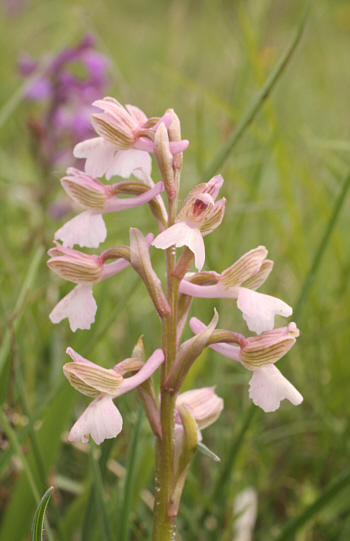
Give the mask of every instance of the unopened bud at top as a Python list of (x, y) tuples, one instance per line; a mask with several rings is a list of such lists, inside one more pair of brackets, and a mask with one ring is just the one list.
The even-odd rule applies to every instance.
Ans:
[(177, 194), (174, 175), (173, 162), (173, 156), (170, 150), (168, 133), (164, 123), (160, 123), (157, 129), (154, 141), (154, 151), (161, 173), (168, 199), (175, 199)]
[(254, 370), (263, 366), (266, 365), (275, 363), (289, 351), (296, 341), (296, 337), (298, 337), (300, 332), (295, 323), (291, 323), (286, 327), (280, 328), (269, 331), (258, 336), (247, 338), (240, 349), (240, 359), (242, 363), (247, 369)]

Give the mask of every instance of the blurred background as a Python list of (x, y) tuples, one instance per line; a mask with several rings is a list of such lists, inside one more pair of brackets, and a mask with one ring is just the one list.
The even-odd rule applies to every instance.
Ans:
[[(233, 1), (225, 0), (120, 1), (2, 0), (0, 23), (1, 62), (0, 67), (1, 320), (0, 397), (3, 404), (0, 465), (0, 539), (6, 541), (29, 539), (31, 522), (37, 504), (35, 491), (42, 495), (50, 484), (56, 488), (48, 510), (49, 539), (83, 541), (104, 539), (100, 525), (101, 479), (107, 514), (115, 540), (121, 540), (127, 500), (130, 504), (130, 540), (148, 540), (152, 534), (153, 436), (144, 418), (137, 445), (133, 439), (140, 406), (135, 391), (117, 401), (124, 420), (124, 429), (115, 441), (105, 441), (99, 449), (67, 443), (68, 430), (89, 401), (72, 389), (61, 372), (67, 345), (91, 360), (109, 368), (128, 356), (142, 333), (147, 355), (160, 345), (160, 326), (140, 280), (129, 271), (94, 288), (99, 311), (91, 330), (71, 332), (66, 319), (55, 327), (47, 317), (57, 301), (73, 288), (47, 269), (45, 252), (51, 247), (54, 232), (78, 210), (68, 204), (59, 181), (68, 165), (74, 165), (72, 147), (78, 140), (92, 137), (88, 122), (90, 102), (106, 94), (141, 108), (149, 116), (161, 116), (168, 107), (174, 108), (182, 122), (182, 135), (191, 142), (184, 156), (181, 200), (194, 185), (206, 179), (208, 167), (233, 132), (296, 33), (302, 19), (305, 2), (298, 0)], [(204, 443), (222, 459), (220, 465), (197, 453), (191, 466), (179, 513), (179, 540), (242, 540), (235, 531), (235, 502), (241, 492), (251, 486), (258, 503), (253, 536), (254, 541), (346, 541), (350, 539), (349, 399), (350, 303), (350, 204), (347, 192), (349, 169), (350, 133), (350, 2), (319, 0), (312, 4), (303, 34), (282, 74), (218, 171), (226, 179), (220, 195), (228, 199), (223, 225), (206, 238), (206, 269), (221, 272), (248, 250), (264, 244), (276, 266), (261, 291), (279, 297), (295, 308), (294, 318), (302, 334), (288, 355), (277, 366), (305, 397), (298, 408), (285, 401), (277, 412), (266, 414), (249, 403), (248, 390), (249, 372), (209, 350), (196, 361), (186, 381), (186, 389), (217, 384), (216, 393), (225, 399), (225, 408), (218, 421), (204, 432)], [(108, 237), (101, 249), (129, 242), (128, 227), (137, 227), (145, 233), (157, 232), (148, 208), (141, 207), (106, 217)], [(220, 314), (219, 327), (250, 335), (234, 301), (195, 299), (190, 313), (209, 323), (215, 306)], [(153, 250), (152, 261), (161, 275), (164, 270), (161, 251)], [(99, 458), (99, 478), (90, 466), (95, 457)], [(134, 474), (129, 484), (125, 468)], [(154, 166), (154, 181), (160, 178)]]

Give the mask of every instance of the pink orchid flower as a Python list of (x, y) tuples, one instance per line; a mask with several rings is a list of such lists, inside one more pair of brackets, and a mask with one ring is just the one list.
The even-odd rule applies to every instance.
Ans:
[(195, 265), (198, 270), (202, 269), (205, 259), (205, 251), (204, 242), (202, 237), (212, 232), (215, 228), (219, 226), (223, 218), (226, 201), (225, 197), (215, 203), (216, 198), (223, 183), (223, 179), (221, 175), (217, 175), (211, 179), (208, 183), (204, 183), (197, 186), (192, 190), (184, 202), (176, 218), (175, 224), (158, 235), (152, 243), (156, 248), (166, 249), (174, 245), (177, 247), (187, 246), (193, 253), (195, 257)]
[(176, 399), (175, 422), (180, 425), (182, 424), (180, 416), (176, 408), (182, 404), (187, 404), (191, 410), (198, 427), (198, 441), (202, 441), (201, 431), (215, 422), (218, 418), (224, 406), (223, 399), (217, 396), (215, 392), (215, 386), (186, 391), (180, 394)]
[(115, 405), (113, 400), (138, 386), (147, 380), (158, 368), (164, 360), (164, 354), (161, 349), (157, 349), (137, 373), (129, 378), (122, 377), (123, 369), (119, 372), (118, 367), (126, 362), (119, 363), (112, 369), (105, 369), (85, 359), (71, 348), (67, 348), (66, 352), (70, 355), (73, 361), (64, 365), (63, 370), (71, 385), (85, 395), (94, 398), (93, 402), (89, 405), (73, 426), (68, 437), (69, 441), (78, 441), (87, 442), (89, 434), (97, 444), (101, 444), (104, 440), (116, 437), (122, 429), (123, 420), (119, 411)]
[[(74, 168), (67, 168), (68, 175), (62, 179), (62, 185), (67, 193), (86, 210), (63, 225), (60, 229), (56, 231), (54, 238), (62, 241), (64, 246), (72, 247), (77, 243), (80, 247), (97, 248), (99, 244), (105, 241), (107, 234), (105, 223), (101, 215), (105, 214), (125, 210), (150, 202), (153, 198), (158, 198), (160, 193), (164, 190), (164, 184), (160, 182), (152, 186), (149, 185), (149, 189), (142, 194), (126, 198), (117, 198), (119, 182), (111, 186), (106, 186), (97, 179)], [(146, 174), (139, 171), (135, 174), (144, 175)]]
[[(61, 299), (49, 315), (50, 320), (55, 324), (68, 317), (71, 330), (74, 332), (78, 329), (90, 329), (95, 320), (95, 316), (97, 311), (97, 304), (93, 295), (93, 286), (98, 283), (117, 274), (130, 265), (128, 261), (124, 259), (120, 259), (107, 264), (103, 262), (103, 256), (89, 255), (65, 247), (56, 242), (56, 247), (49, 250), (48, 252), (51, 257), (47, 264), (51, 269), (62, 277), (74, 283), (78, 284), (71, 292)], [(154, 237), (152, 233), (145, 237), (149, 247)]]
[[(210, 345), (213, 350), (235, 361), (239, 362), (248, 369), (253, 371), (253, 375), (249, 383), (250, 387), (249, 394), (255, 405), (259, 406), (266, 412), (271, 412), (278, 409), (282, 400), (287, 399), (294, 405), (298, 405), (303, 401), (303, 397), (297, 390), (281, 373), (274, 365), (295, 343), (295, 337), (299, 336), (299, 331), (294, 323), (290, 323), (287, 327), (276, 329), (256, 337), (246, 338), (242, 337), (242, 345), (236, 346), (225, 343), (218, 343)], [(198, 318), (191, 318), (190, 326), (195, 335), (207, 328)]]
[[(102, 113), (93, 114), (91, 120), (94, 128), (100, 137), (87, 140), (76, 145), (74, 149), (74, 156), (78, 158), (86, 158), (85, 171), (93, 177), (100, 177), (104, 175), (108, 181), (115, 174), (127, 179), (135, 168), (140, 167), (150, 174), (151, 170), (151, 159), (148, 152), (153, 152), (153, 142), (156, 129), (162, 121), (168, 129), (172, 122), (172, 115), (167, 113), (161, 118), (147, 118), (143, 112), (135, 106), (129, 105), (125, 108), (114, 98), (107, 97), (102, 100), (95, 101), (93, 105), (102, 109)], [(170, 143), (170, 148), (173, 154), (184, 151), (188, 147), (189, 141), (183, 141)]]
[(180, 282), (179, 291), (184, 294), (195, 297), (208, 298), (230, 298), (237, 299), (237, 306), (242, 312), (249, 329), (257, 334), (272, 330), (274, 326), (274, 315), (289, 317), (292, 313), (292, 308), (280, 299), (254, 291), (265, 281), (272, 269), (273, 261), (266, 260), (267, 252), (266, 247), (260, 246), (244, 255), (233, 265), (220, 274), (213, 272), (206, 272), (205, 275), (208, 281), (216, 282), (215, 285), (201, 285), (191, 282), (199, 279), (200, 275), (189, 276)]

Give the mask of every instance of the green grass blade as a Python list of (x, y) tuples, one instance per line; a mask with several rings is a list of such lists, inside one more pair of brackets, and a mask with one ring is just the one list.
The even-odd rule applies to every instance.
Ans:
[[(92, 487), (90, 491), (84, 513), (84, 519), (82, 527), (81, 541), (90, 541), (93, 537), (95, 529), (96, 521), (94, 510), (95, 497), (93, 487)], [(107, 439), (100, 447), (101, 451), (101, 455), (98, 462), (98, 466), (100, 471), (102, 482), (104, 481), (107, 469), (107, 462), (114, 445), (115, 441), (114, 439)]]
[[(34, 498), (38, 503), (40, 498), (36, 483), (29, 465), (22, 451), (15, 432), (12, 428), (5, 414), (0, 407), (0, 420), (2, 424), (4, 430), (7, 435), (10, 442), (12, 446), (19, 458), (21, 462), (29, 483)], [(50, 541), (54, 540), (50, 530), (47, 524), (47, 534)]]
[(335, 202), (332, 214), (325, 231), (315, 255), (312, 265), (304, 283), (304, 285), (294, 310), (294, 318), (297, 320), (303, 306), (305, 302), (311, 287), (314, 281), (330, 239), (331, 234), (336, 224), (339, 215), (346, 198), (347, 193), (350, 185), (350, 174), (349, 172), (343, 183), (342, 189), (338, 197)]
[(281, 535), (274, 539), (276, 541), (286, 541), (293, 538), (300, 531), (302, 527), (324, 508), (344, 489), (350, 484), (350, 469), (348, 469), (324, 490), (319, 498), (312, 504), (308, 507), (298, 516), (290, 521), (286, 526)]
[(307, 0), (305, 8), (301, 20), (294, 37), (267, 78), (266, 82), (248, 107), (238, 123), (233, 133), (209, 165), (204, 174), (203, 181), (207, 181), (215, 175), (219, 170), (228, 157), (235, 145), (247, 128), (261, 108), (282, 74), (289, 62), (301, 39), (306, 22), (309, 9), (311, 4), (311, 0)]
[[(44, 248), (39, 245), (30, 264), (16, 303), (11, 323), (15, 331), (17, 329), (23, 315), (24, 310), (31, 288), (39, 270), (40, 265), (44, 252)], [(10, 329), (7, 329), (0, 350), (0, 376), (1, 374), (10, 348), (11, 338)]]
[(136, 470), (137, 449), (140, 439), (140, 435), (143, 417), (143, 408), (140, 407), (137, 421), (133, 431), (126, 470), (126, 474), (123, 505), (121, 516), (119, 541), (128, 541), (130, 529), (130, 514), (132, 503), (134, 482)]
[(98, 509), (100, 516), (103, 533), (103, 537), (104, 541), (112, 541), (112, 535), (106, 509), (106, 505), (104, 495), (103, 481), (102, 478), (98, 460), (94, 456), (94, 449), (95, 447), (90, 440), (90, 460), (93, 477), (94, 485), (94, 492)]
[(55, 487), (50, 487), (45, 493), (40, 502), (35, 514), (33, 522), (32, 529), (31, 541), (43, 541), (42, 531), (43, 533), (43, 524), (47, 505)]

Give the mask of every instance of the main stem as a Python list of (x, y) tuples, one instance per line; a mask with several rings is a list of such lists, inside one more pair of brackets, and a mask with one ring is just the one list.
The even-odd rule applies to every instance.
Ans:
[[(163, 390), (163, 384), (170, 371), (176, 356), (176, 331), (177, 319), (178, 279), (171, 276), (176, 262), (176, 252), (174, 246), (166, 250), (166, 295), (170, 310), (170, 314), (162, 318), (162, 346), (165, 357), (161, 372), (161, 415), (162, 439), (156, 436), (155, 447), (155, 457), (156, 487), (154, 510), (153, 541), (174, 541), (176, 528), (176, 517), (170, 515), (170, 509), (174, 488), (174, 471), (175, 409), (176, 395)], [(169, 201), (169, 212), (168, 227), (174, 224), (176, 212), (176, 201)]]

